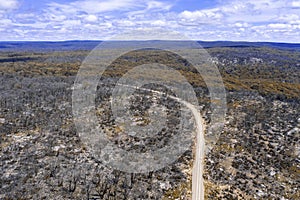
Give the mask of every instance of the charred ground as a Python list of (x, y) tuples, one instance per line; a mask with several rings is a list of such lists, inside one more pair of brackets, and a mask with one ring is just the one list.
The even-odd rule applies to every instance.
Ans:
[[(0, 108), (1, 166), (0, 199), (94, 199), (189, 199), (191, 190), (191, 168), (193, 160), (193, 147), (170, 166), (155, 172), (146, 174), (129, 174), (114, 170), (104, 165), (90, 154), (88, 148), (80, 141), (74, 125), (72, 111), (72, 87), (81, 64), (95, 43), (87, 43), (81, 48), (73, 48), (72, 44), (65, 44), (63, 51), (52, 44), (44, 44), (42, 49), (28, 49), (18, 46), (2, 48), (0, 52)], [(300, 178), (299, 143), (300, 117), (300, 62), (299, 48), (274, 45), (241, 45), (233, 44), (221, 45), (217, 43), (207, 48), (212, 60), (218, 67), (223, 78), (227, 93), (228, 110), (225, 127), (217, 144), (207, 156), (205, 161), (206, 199), (299, 199)], [(209, 125), (210, 112), (208, 91), (202, 77), (185, 61), (179, 58), (153, 50), (146, 51), (137, 51), (124, 56), (113, 63), (103, 76), (98, 92), (97, 113), (112, 140), (122, 132), (122, 127), (117, 126), (107, 110), (111, 90), (118, 79), (129, 69), (144, 62), (166, 62), (183, 74), (194, 88), (201, 106), (199, 110)], [(134, 146), (129, 137), (118, 142), (128, 149), (134, 148), (141, 151), (159, 143), (155, 140), (146, 142), (144, 146)], [(170, 133), (165, 130), (160, 136), (172, 137)], [(148, 106), (143, 100), (135, 105)], [(171, 112), (173, 116), (176, 124), (176, 112)], [(146, 118), (141, 118), (142, 123), (147, 123)], [(166, 100), (166, 105), (173, 102)]]

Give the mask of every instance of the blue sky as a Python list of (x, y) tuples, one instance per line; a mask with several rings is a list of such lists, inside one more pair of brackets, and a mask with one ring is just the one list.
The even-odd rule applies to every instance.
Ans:
[(0, 0), (0, 40), (4, 41), (19, 40), (35, 41), (38, 40), (49, 40), (53, 41), (64, 40), (101, 40), (108, 39), (115, 35), (120, 34), (124, 31), (131, 31), (149, 28), (161, 28), (179, 32), (194, 40), (202, 40), (209, 41), (220, 40), (243, 41), (264, 41), (281, 42), (300, 43), (300, 0), (64, 0), (60, 1), (56, 0)]

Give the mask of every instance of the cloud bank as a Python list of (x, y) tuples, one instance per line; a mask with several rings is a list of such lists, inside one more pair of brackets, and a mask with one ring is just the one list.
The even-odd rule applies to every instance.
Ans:
[[(106, 0), (102, 1), (92, 0), (64, 1), (57, 2), (49, 0), (44, 3), (37, 6), (29, 11), (25, 9), (27, 5), (27, 1), (8, 0), (0, 0), (0, 40), (69, 40), (82, 39), (101, 40), (109, 38), (124, 31), (148, 28), (160, 28), (177, 31), (194, 40), (221, 40), (244, 41), (263, 41), (286, 42), (300, 43), (300, 0), (261, 0), (253, 1), (247, 0), (241, 1), (233, 0), (217, 1), (204, 9), (200, 1), (196, 0), (188, 0), (193, 2), (192, 6), (184, 8), (185, 0), (170, 1), (154, 0)], [(28, 2), (35, 2), (32, 0), (28, 0)], [(36, 4), (32, 3), (31, 7)]]

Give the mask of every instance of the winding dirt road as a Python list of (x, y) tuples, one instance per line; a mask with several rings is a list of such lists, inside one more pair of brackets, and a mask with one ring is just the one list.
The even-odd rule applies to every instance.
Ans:
[(182, 100), (178, 98), (172, 96), (170, 97), (174, 99), (181, 103), (191, 110), (194, 116), (197, 128), (196, 143), (195, 160), (193, 165), (192, 178), (192, 200), (204, 200), (204, 189), (203, 170), (203, 162), (205, 153), (204, 149), (205, 149), (204, 128), (204, 121), (200, 114), (200, 113), (196, 107), (188, 102)]
[[(204, 128), (204, 121), (199, 112), (196, 106), (188, 102), (178, 98), (177, 97), (168, 95), (168, 97), (169, 97), (179, 102), (184, 105), (191, 110), (194, 116), (196, 125), (197, 127), (196, 143), (195, 160), (193, 165), (192, 176), (192, 200), (204, 200), (204, 190), (203, 169), (203, 162), (205, 154), (205, 149)], [(163, 93), (159, 91), (151, 90), (152, 89), (138, 88), (146, 91), (150, 91), (154, 93), (162, 95)], [(135, 88), (136, 89), (137, 88), (129, 85), (122, 85), (122, 86)]]

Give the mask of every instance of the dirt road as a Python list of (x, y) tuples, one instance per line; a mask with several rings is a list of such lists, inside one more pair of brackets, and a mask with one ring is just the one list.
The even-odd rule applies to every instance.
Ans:
[[(196, 125), (197, 126), (196, 139), (196, 147), (195, 156), (192, 173), (192, 200), (204, 200), (204, 190), (203, 169), (203, 161), (205, 153), (205, 149), (204, 128), (204, 121), (199, 112), (196, 106), (188, 102), (178, 98), (174, 96), (168, 96), (171, 98), (179, 102), (184, 105), (191, 110), (194, 116)], [(148, 89), (141, 88), (139, 89), (150, 91), (154, 93), (160, 94), (164, 94), (162, 92)], [(121, 85), (127, 87), (131, 87), (133, 86), (127, 85)]]

